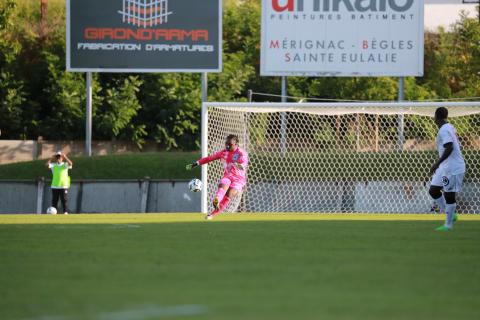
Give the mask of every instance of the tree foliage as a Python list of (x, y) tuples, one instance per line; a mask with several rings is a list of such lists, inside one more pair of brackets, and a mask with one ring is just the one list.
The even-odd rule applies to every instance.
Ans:
[(144, 141), (143, 138), (146, 134), (144, 125), (136, 125), (131, 122), (141, 108), (137, 95), (140, 90), (142, 83), (138, 76), (133, 76), (123, 77), (119, 76), (118, 78), (114, 78), (104, 84), (104, 88), (103, 93), (97, 94), (99, 102), (95, 109), (95, 115), (93, 121), (95, 124), (95, 135), (103, 139), (118, 138), (129, 139), (136, 143), (140, 148)]
[(440, 97), (444, 98), (463, 97), (478, 97), (480, 94), (480, 24), (477, 19), (467, 18), (463, 13), (455, 24), (451, 32), (447, 32), (441, 28), (437, 34), (427, 34), (425, 47), (426, 55), (426, 75), (421, 83), (425, 87), (434, 92)]
[(21, 50), (21, 44), (16, 41), (12, 36), (14, 25), (12, 17), (17, 4), (13, 0), (6, 0), (0, 4), (0, 116), (0, 129), (7, 138), (22, 134), (22, 104), (25, 100), (25, 96), (23, 82), (16, 76), (17, 70), (16, 60)]
[(64, 60), (58, 56), (44, 51), (44, 58), (47, 66), (46, 75), (46, 80), (42, 93), (46, 98), (48, 105), (44, 106), (39, 126), (41, 135), (48, 139), (80, 139), (84, 131), (77, 130), (84, 127), (86, 93), (84, 75), (77, 73), (68, 73), (63, 71)]
[[(66, 73), (65, 68), (65, 0), (48, 0), (48, 15), (41, 14), (39, 0), (2, 0), (0, 4), (0, 124), (2, 138), (17, 139), (35, 139), (40, 136), (50, 139), (83, 139), (85, 135), (85, 75), (81, 73)], [(201, 79), (199, 74), (102, 74), (93, 74), (93, 138), (131, 140), (141, 147), (146, 139), (155, 140), (163, 149), (198, 149), (200, 144)], [(480, 25), (478, 20), (461, 16), (453, 28), (448, 31), (442, 29), (425, 35), (425, 76), (418, 78), (405, 78), (405, 100), (417, 100), (480, 96)], [(280, 94), (280, 77), (259, 77), (260, 61), (260, 42), (261, 0), (224, 0), (223, 37), (223, 71), (208, 75), (209, 101), (245, 101), (249, 89), (260, 93)], [(288, 95), (320, 99), (371, 100), (397, 100), (398, 82), (396, 78), (383, 77), (375, 78), (322, 78), (288, 77)], [(278, 101), (279, 97), (255, 95), (255, 101)]]

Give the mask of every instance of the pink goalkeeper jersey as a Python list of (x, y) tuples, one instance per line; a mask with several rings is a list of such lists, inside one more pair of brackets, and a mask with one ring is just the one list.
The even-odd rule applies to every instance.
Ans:
[[(229, 151), (225, 149), (217, 152), (207, 157), (198, 160), (198, 164), (202, 165), (215, 160), (221, 159), (224, 167), (224, 176), (231, 178), (238, 181), (245, 182), (246, 178), (246, 171), (248, 164), (248, 156), (247, 152), (242, 149), (238, 147), (234, 151)], [(235, 164), (240, 164), (243, 169), (238, 168)]]

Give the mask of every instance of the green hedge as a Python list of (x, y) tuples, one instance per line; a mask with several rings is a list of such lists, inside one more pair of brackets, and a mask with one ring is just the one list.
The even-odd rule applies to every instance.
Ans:
[[(430, 181), (429, 168), (438, 157), (436, 152), (360, 152), (358, 153), (308, 153), (308, 161), (300, 160), (306, 156), (299, 153), (290, 153), (284, 156), (260, 155), (252, 152), (250, 162), (251, 169), (261, 173), (265, 177), (273, 177), (281, 176), (282, 181), (303, 181), (314, 180), (335, 181), (339, 180), (360, 181)], [(198, 152), (162, 152), (156, 153), (86, 157), (80, 157), (72, 158), (74, 165), (71, 175), (73, 180), (90, 179), (138, 179), (148, 176), (153, 179), (187, 179), (200, 176), (200, 169), (196, 168), (192, 171), (185, 171), (185, 165), (201, 157)], [(26, 162), (4, 165), (0, 165), (0, 179), (35, 179), (39, 177), (50, 177), (50, 173), (45, 166), (45, 160)], [(467, 169), (466, 180), (473, 180), (478, 181), (480, 177), (480, 151), (467, 151), (463, 153), (467, 161)]]
[[(93, 179), (138, 179), (148, 176), (153, 179), (187, 179), (200, 176), (200, 170), (188, 171), (185, 170), (185, 165), (199, 158), (200, 154), (197, 152), (163, 152), (159, 153), (154, 153), (100, 156), (88, 157), (72, 157), (74, 164), (70, 173), (72, 180)], [(43, 177), (50, 178), (51, 174), (45, 165), (46, 160), (39, 160), (35, 161), (2, 165), (0, 167), (0, 179), (35, 179), (39, 177)]]
[[(438, 156), (436, 152), (430, 151), (428, 152), (367, 152), (345, 153), (311, 153), (306, 156), (299, 153), (289, 153), (284, 156), (258, 155), (251, 155), (251, 166), (255, 166), (257, 173), (260, 169), (266, 177), (280, 176), (285, 181), (300, 180), (300, 181), (320, 179), (330, 181), (338, 180), (363, 181), (426, 181), (430, 180), (429, 167), (434, 163)], [(468, 151), (463, 153), (467, 161), (467, 171), (466, 180), (474, 179), (479, 180), (480, 176), (480, 151)], [(303, 160), (307, 156), (309, 160)]]

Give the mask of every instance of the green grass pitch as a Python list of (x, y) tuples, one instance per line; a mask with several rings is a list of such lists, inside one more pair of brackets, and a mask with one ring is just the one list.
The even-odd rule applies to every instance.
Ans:
[(480, 319), (480, 216), (462, 216), (452, 232), (440, 233), (432, 230), (443, 223), (443, 217), (438, 215), (334, 215), (308, 214), (226, 214), (213, 221), (204, 221), (201, 214), (84, 214), (80, 215), (0, 215), (0, 318), (4, 320), (147, 320), (159, 319), (246, 320), (341, 319)]

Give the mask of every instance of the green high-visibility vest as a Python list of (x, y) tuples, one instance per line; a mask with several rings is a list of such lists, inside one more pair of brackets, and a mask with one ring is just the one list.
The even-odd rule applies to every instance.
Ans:
[(52, 171), (53, 177), (51, 185), (51, 187), (56, 188), (69, 188), (70, 186), (70, 178), (68, 175), (68, 167), (69, 167), (68, 163), (65, 162), (60, 164), (56, 163), (52, 163)]

